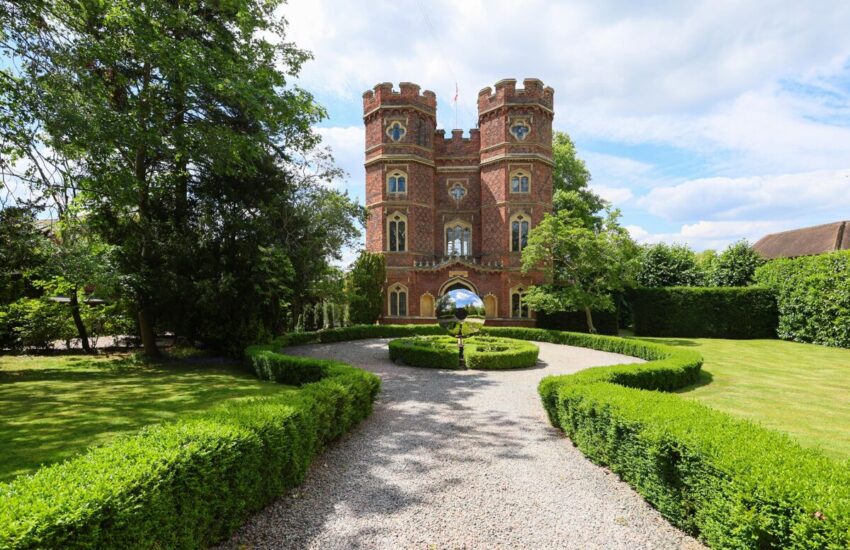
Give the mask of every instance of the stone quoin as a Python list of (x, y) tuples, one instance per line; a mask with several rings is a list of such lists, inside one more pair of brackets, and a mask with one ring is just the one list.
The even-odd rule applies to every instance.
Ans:
[(552, 208), (552, 148), (553, 90), (537, 79), (525, 79), (520, 89), (513, 79), (504, 79), (478, 93), (478, 126), (464, 138), (462, 130), (453, 129), (450, 136), (436, 126), (436, 95), (411, 83), (401, 83), (397, 92), (390, 83), (379, 84), (363, 94), (365, 134), (366, 203), (369, 214), (366, 235), (367, 250), (384, 254), (388, 270), (381, 323), (435, 323), (434, 304), (440, 295), (454, 288), (467, 288), (484, 299), (488, 325), (534, 325), (534, 314), (522, 301), (527, 286), (543, 282), (542, 272), (521, 273), (521, 251), (526, 243), (528, 233)]

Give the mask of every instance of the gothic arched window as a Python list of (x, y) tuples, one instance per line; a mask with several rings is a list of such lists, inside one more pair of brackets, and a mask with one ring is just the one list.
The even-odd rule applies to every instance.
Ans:
[(528, 236), (530, 229), (530, 217), (523, 212), (515, 214), (511, 217), (510, 222), (511, 251), (520, 252), (527, 246)]
[(387, 223), (388, 243), (388, 250), (392, 252), (403, 252), (407, 250), (406, 235), (407, 237), (407, 217), (399, 212), (396, 212), (389, 216)]
[(530, 185), (531, 181), (529, 172), (525, 170), (516, 170), (511, 173), (510, 181), (512, 193), (530, 193)]
[(530, 311), (528, 306), (525, 302), (525, 289), (520, 286), (510, 290), (511, 298), (511, 317), (518, 318), (530, 318)]
[(457, 220), (446, 224), (445, 229), (446, 240), (445, 245), (446, 255), (450, 256), (454, 255), (459, 256), (472, 256), (472, 251), (471, 246), (472, 234), (471, 224)]
[(392, 170), (387, 177), (387, 191), (390, 193), (407, 193), (407, 175), (405, 172), (398, 170)]
[(403, 285), (397, 283), (391, 286), (388, 292), (388, 315), (394, 317), (405, 317), (408, 313), (408, 293), (407, 288)]

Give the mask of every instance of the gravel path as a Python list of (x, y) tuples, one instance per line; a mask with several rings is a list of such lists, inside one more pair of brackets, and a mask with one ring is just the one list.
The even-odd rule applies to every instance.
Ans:
[(397, 366), (388, 360), (387, 340), (368, 340), (288, 348), (289, 353), (344, 360), (382, 376), (383, 384), (373, 415), (316, 459), (303, 485), (257, 514), (221, 548), (305, 548), (326, 549), (385, 548), (620, 548), (624, 549), (701, 548), (700, 544), (670, 525), (615, 475), (591, 463), (557, 430), (549, 425), (535, 388), (544, 375), (574, 372), (587, 367), (639, 360), (587, 349), (541, 343), (538, 368), (499, 372), (431, 370)]

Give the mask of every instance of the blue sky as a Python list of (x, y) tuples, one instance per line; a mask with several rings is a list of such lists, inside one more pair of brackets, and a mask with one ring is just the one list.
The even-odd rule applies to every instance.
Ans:
[(555, 128), (569, 132), (593, 174), (593, 187), (623, 211), (623, 222), (640, 242), (684, 242), (698, 249), (722, 247), (739, 238), (755, 239), (768, 232), (850, 218), (850, 31), (850, 2), (635, 1), (452, 1), (402, 0), (388, 1), (293, 0), (281, 9), (290, 24), (287, 38), (312, 51), (315, 57), (304, 69), (298, 83), (313, 92), (330, 114), (319, 130), (349, 177), (334, 184), (363, 201), (363, 138), (361, 93), (379, 82), (413, 81), (438, 95), (438, 123), (447, 130), (455, 126), (455, 110), (451, 104), (456, 82), (461, 96), (456, 116), (460, 128), (474, 127), (477, 91), (503, 78), (537, 77), (556, 90)]

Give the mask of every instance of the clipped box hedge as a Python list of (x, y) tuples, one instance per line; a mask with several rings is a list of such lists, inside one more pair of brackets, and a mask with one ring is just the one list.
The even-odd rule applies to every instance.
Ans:
[(632, 309), (635, 334), (641, 336), (655, 336), (729, 338), (775, 338), (778, 321), (775, 293), (769, 289), (760, 287), (661, 287), (632, 289), (626, 295)]
[(618, 474), (675, 525), (696, 536), (713, 548), (752, 548), (839, 549), (850, 548), (850, 470), (846, 464), (833, 460), (816, 450), (805, 449), (785, 435), (674, 394), (658, 392), (680, 389), (697, 381), (703, 359), (697, 352), (637, 340), (595, 335), (581, 335), (534, 329), (487, 329), (490, 334), (585, 347), (643, 358), (648, 362), (591, 368), (571, 375), (545, 377), (538, 389), (552, 424), (562, 429), (586, 456)]
[(533, 367), (537, 362), (539, 351), (539, 347), (527, 341), (491, 336), (476, 336), (465, 342), (464, 357), (467, 368), (481, 370), (501, 370)]
[(391, 340), (388, 345), (390, 359), (407, 365), (425, 368), (434, 368), (455, 369), (459, 368), (459, 355), (457, 343), (457, 339), (451, 336), (415, 336)]
[(292, 340), (284, 337), (269, 345), (250, 347), (246, 353), (249, 364), (261, 377), (301, 386), (274, 396), (228, 402), (203, 413), (195, 414), (174, 422), (154, 425), (87, 452), (64, 463), (42, 468), (32, 475), (20, 477), (0, 487), (0, 549), (71, 548), (202, 548), (222, 539), (286, 489), (301, 482), (313, 457), (329, 442), (369, 415), (381, 382), (377, 376), (339, 362), (289, 357), (275, 351)]

